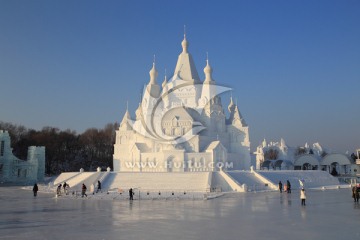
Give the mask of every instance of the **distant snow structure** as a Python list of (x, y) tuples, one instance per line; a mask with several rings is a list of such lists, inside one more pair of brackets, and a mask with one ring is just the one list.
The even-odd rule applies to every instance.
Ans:
[(11, 141), (10, 136), (8, 132), (0, 129), (0, 182), (20, 183), (24, 184), (25, 183), (34, 184), (34, 182), (40, 182), (44, 180), (45, 170), (45, 147), (29, 146), (28, 151), (27, 160), (21, 160), (14, 156), (10, 145)]
[(283, 139), (281, 138), (280, 142), (270, 142), (268, 145), (265, 139), (263, 140), (254, 153), (256, 160), (256, 169), (269, 170), (321, 170), (326, 171), (335, 176), (342, 175), (353, 175), (360, 171), (360, 164), (356, 164), (346, 155), (333, 152), (329, 150), (325, 150), (318, 142), (313, 144), (311, 146), (307, 143), (302, 147), (288, 147)]

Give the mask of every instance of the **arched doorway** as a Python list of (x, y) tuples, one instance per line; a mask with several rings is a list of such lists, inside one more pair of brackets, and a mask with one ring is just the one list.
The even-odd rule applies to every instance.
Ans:
[(333, 162), (332, 164), (331, 162), (330, 173), (331, 175), (336, 176), (338, 175), (340, 170), (339, 167), (339, 163), (337, 162)]
[(340, 175), (347, 174), (348, 169), (351, 167), (351, 163), (349, 159), (346, 155), (342, 154), (328, 154), (321, 160), (322, 169), (327, 171), (334, 176)]
[(313, 156), (315, 155), (309, 154), (306, 154), (302, 155), (298, 158), (295, 160), (294, 165), (295, 170), (317, 170), (320, 164), (318, 159)]

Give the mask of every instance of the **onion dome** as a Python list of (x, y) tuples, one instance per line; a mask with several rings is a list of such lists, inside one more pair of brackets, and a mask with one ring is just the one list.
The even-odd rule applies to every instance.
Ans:
[(184, 33), (184, 38), (181, 44), (183, 49), (183, 53), (187, 53), (188, 52), (188, 48), (189, 44), (187, 40), (186, 41), (186, 36)]
[(207, 82), (211, 82), (213, 81), (212, 76), (212, 69), (210, 65), (209, 64), (208, 58), (207, 61), (206, 59), (207, 64), (204, 69), (205, 77), (205, 81), (203, 82), (209, 83)]

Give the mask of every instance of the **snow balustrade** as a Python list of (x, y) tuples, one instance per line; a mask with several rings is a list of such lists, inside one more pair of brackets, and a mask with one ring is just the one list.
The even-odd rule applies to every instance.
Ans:
[(253, 166), (251, 166), (251, 170), (250, 170), (259, 180), (263, 182), (265, 186), (267, 186), (273, 190), (279, 189), (278, 188), (278, 186), (276, 185), (271, 181), (267, 178), (260, 174), (256, 171), (254, 170)]
[[(167, 200), (174, 199), (172, 200), (181, 199), (208, 199), (220, 196), (223, 194), (219, 193), (210, 192), (210, 189), (204, 193), (203, 189), (195, 189), (191, 190), (179, 189), (170, 190), (166, 189), (149, 189), (133, 188), (134, 193), (133, 198), (135, 200)], [(115, 189), (109, 190), (105, 193), (100, 194), (96, 194), (95, 198), (108, 199), (127, 200), (130, 198), (129, 193), (129, 188), (122, 189)]]

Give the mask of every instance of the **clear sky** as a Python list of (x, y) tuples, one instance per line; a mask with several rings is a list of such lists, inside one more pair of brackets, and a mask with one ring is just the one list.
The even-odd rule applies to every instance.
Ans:
[[(204, 79), (203, 71), (207, 51), (213, 71), (213, 78), (220, 84), (233, 88), (233, 95), (237, 100), (241, 112), (250, 128), (250, 138), (253, 150), (263, 139), (279, 141), (282, 136), (290, 147), (318, 142), (323, 146), (340, 152), (353, 151), (360, 146), (360, 1), (305, 0), (301, 1), (193, 1), (189, 0), (175, 1), (160, 0), (146, 1), (40, 1), (10, 1), (0, 0), (0, 120), (23, 125), (29, 128), (40, 129), (45, 126), (54, 126), (64, 130), (68, 128), (80, 133), (91, 127), (102, 128), (106, 123), (121, 121), (129, 99), (129, 109), (133, 116), (138, 103), (143, 85), (148, 82), (154, 54), (156, 54), (156, 65), (159, 72), (158, 83), (163, 81), (165, 67), (168, 73), (173, 73), (181, 45), (185, 24), (190, 52), (193, 56), (200, 78)], [(222, 96), (223, 105), (227, 106), (229, 93)]]

